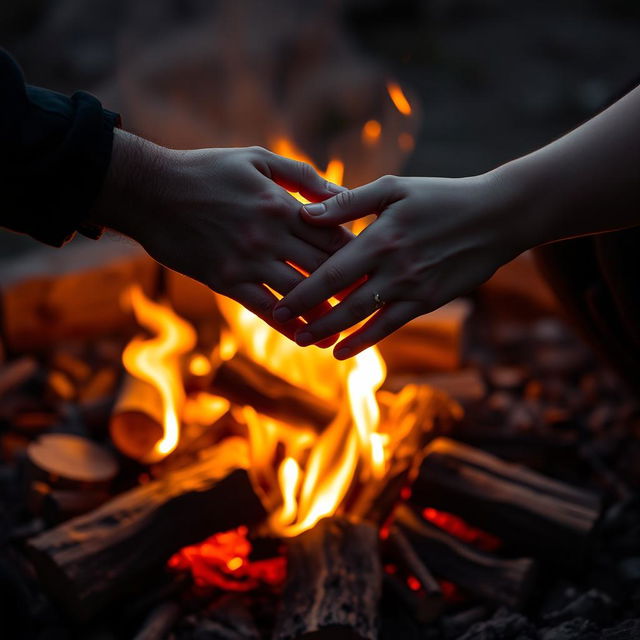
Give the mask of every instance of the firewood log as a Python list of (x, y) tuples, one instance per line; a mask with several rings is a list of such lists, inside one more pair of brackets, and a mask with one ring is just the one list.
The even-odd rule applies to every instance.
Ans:
[(380, 597), (382, 576), (378, 548), (378, 535), (377, 528), (367, 523), (354, 524), (340, 518), (326, 518), (317, 523), (313, 528), (287, 541), (288, 559), (288, 574), (274, 636), (274, 640), (284, 640), (320, 638), (346, 638), (374, 640), (378, 637), (378, 602)]
[(121, 306), (120, 299), (124, 290), (133, 283), (139, 283), (147, 293), (153, 289), (159, 268), (140, 248), (103, 239), (100, 243), (86, 242), (75, 243), (61, 251), (43, 247), (27, 260), (21, 258), (3, 267), (3, 280), (0, 289), (1, 320), (7, 351), (29, 353), (41, 350), (67, 339), (98, 337), (107, 333), (133, 328), (133, 318)]
[(472, 310), (471, 302), (463, 299), (457, 299), (434, 312), (416, 318), (387, 338), (380, 342), (379, 347), (387, 365), (390, 375), (405, 372), (422, 373), (429, 370), (450, 371), (458, 369), (464, 361), (466, 345), (466, 324)]
[(435, 574), (458, 585), (463, 589), (489, 602), (517, 608), (525, 602), (533, 588), (536, 569), (534, 561), (529, 558), (501, 558), (489, 553), (477, 550), (457, 538), (420, 518), (406, 505), (400, 505), (395, 512), (397, 525), (422, 559)]
[(513, 547), (538, 556), (574, 566), (579, 563), (590, 541), (592, 532), (601, 512), (601, 500), (597, 495), (552, 479), (524, 467), (506, 462), (481, 450), (444, 438), (438, 438), (429, 445), (418, 477), (412, 488), (412, 503), (423, 507), (428, 506), (455, 513), (470, 523), (498, 536)]
[(337, 405), (289, 383), (242, 354), (237, 354), (229, 360), (222, 362), (214, 375), (211, 388), (212, 392), (222, 396), (240, 406), (251, 405), (257, 412), (295, 424), (305, 423), (320, 429), (330, 423), (338, 411)]
[(184, 546), (198, 542), (217, 532), (229, 530), (243, 524), (250, 526), (265, 518), (265, 512), (254, 492), (245, 469), (248, 462), (247, 444), (239, 439), (229, 439), (214, 448), (205, 459), (181, 470), (169, 474), (163, 479), (139, 486), (116, 497), (96, 510), (73, 519), (28, 541), (27, 548), (43, 583), (52, 595), (76, 618), (88, 619), (107, 603), (143, 587), (166, 562), (170, 556)]

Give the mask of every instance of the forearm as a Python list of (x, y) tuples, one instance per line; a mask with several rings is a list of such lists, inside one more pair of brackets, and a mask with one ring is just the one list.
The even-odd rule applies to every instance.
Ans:
[(570, 237), (607, 231), (640, 225), (640, 86), (605, 111), (566, 135), (541, 149), (496, 169), (492, 176), (511, 202), (511, 207), (527, 237), (527, 245), (532, 246)]

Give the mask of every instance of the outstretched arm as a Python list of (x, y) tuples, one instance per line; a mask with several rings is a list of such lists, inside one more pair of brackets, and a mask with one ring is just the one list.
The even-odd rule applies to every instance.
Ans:
[(365, 324), (335, 346), (334, 356), (344, 360), (382, 339), (413, 318), (430, 311), (486, 281), (498, 267), (531, 247), (565, 238), (640, 225), (640, 88), (635, 89), (608, 109), (575, 130), (539, 150), (480, 176), (457, 179), (384, 177), (372, 183), (302, 209), (302, 217), (314, 226), (333, 225), (376, 213), (379, 217), (356, 239), (340, 250), (275, 306), (274, 317), (281, 322), (296, 317), (364, 278), (364, 282), (328, 314), (299, 329), (295, 340), (304, 347), (353, 326), (374, 314)]
[[(271, 315), (277, 299), (269, 288), (284, 296), (305, 278), (295, 266), (307, 272), (315, 271), (331, 254), (354, 237), (343, 227), (324, 228), (308, 226), (299, 216), (299, 202), (286, 191), (299, 192), (310, 200), (319, 200), (341, 192), (343, 188), (325, 181), (307, 164), (282, 157), (258, 147), (231, 149), (170, 150), (118, 129), (114, 135), (113, 155), (102, 191), (89, 217), (92, 222), (112, 228), (138, 241), (153, 258), (172, 269), (180, 272), (239, 302), (289, 337), (304, 325), (298, 318), (288, 323), (276, 323)], [(321, 305), (304, 316), (311, 319), (324, 309)]]

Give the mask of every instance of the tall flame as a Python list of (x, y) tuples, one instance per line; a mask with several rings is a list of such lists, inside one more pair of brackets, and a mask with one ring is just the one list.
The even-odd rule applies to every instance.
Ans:
[[(336, 361), (329, 350), (300, 347), (231, 299), (216, 294), (218, 307), (226, 323), (221, 330), (219, 343), (208, 358), (193, 352), (196, 342), (194, 329), (167, 307), (149, 301), (136, 286), (128, 296), (140, 324), (154, 334), (150, 339), (134, 338), (124, 351), (123, 358), (126, 369), (134, 376), (154, 386), (163, 400), (163, 436), (154, 449), (158, 460), (177, 446), (181, 419), (204, 425), (230, 409), (234, 417), (246, 424), (250, 458), (249, 471), (254, 486), (268, 511), (271, 530), (280, 536), (294, 536), (312, 527), (322, 518), (350, 509), (349, 513), (361, 516), (379, 484), (398, 464), (398, 451), (405, 469), (418, 446), (408, 446), (409, 438), (422, 428), (411, 406), (431, 401), (415, 388), (407, 388), (399, 394), (388, 394), (383, 428), (378, 398), (387, 397), (380, 390), (386, 375), (385, 363), (375, 346), (348, 360)], [(292, 424), (258, 413), (252, 406), (230, 407), (228, 400), (202, 392), (186, 400), (181, 375), (181, 362), (189, 373), (204, 380), (224, 361), (233, 359), (236, 355), (248, 358), (290, 384), (338, 408), (332, 421), (322, 429), (311, 423)], [(308, 158), (283, 137), (272, 145), (276, 153), (307, 162)], [(342, 182), (344, 166), (340, 160), (332, 158), (322, 176), (338, 185)], [(398, 86), (399, 95), (390, 84), (389, 93), (400, 112), (410, 108)], [(381, 132), (369, 123), (368, 134), (372, 139)], [(271, 389), (260, 389), (268, 396)]]
[(192, 326), (172, 311), (169, 307), (155, 303), (146, 297), (139, 286), (133, 285), (126, 294), (139, 324), (154, 334), (152, 338), (134, 337), (126, 347), (122, 355), (124, 367), (132, 375), (152, 385), (159, 393), (162, 402), (163, 426), (163, 436), (155, 445), (152, 457), (159, 460), (176, 449), (180, 432), (180, 422), (179, 418), (185, 398), (184, 389), (180, 369), (180, 357), (193, 349), (196, 343), (196, 334)]

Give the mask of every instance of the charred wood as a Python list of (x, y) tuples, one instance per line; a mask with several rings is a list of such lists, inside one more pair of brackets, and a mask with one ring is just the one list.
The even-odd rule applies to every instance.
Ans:
[(288, 553), (288, 575), (274, 636), (275, 640), (284, 640), (320, 638), (348, 638), (374, 640), (378, 637), (378, 602), (380, 597), (382, 577), (378, 548), (378, 533), (376, 527), (366, 523), (353, 524), (343, 519), (328, 518), (320, 521), (311, 529), (287, 541)]
[(458, 585), (463, 589), (491, 603), (502, 604), (517, 608), (525, 602), (533, 587), (536, 570), (534, 561), (529, 558), (506, 559), (475, 549), (446, 532), (420, 518), (407, 505), (401, 505), (396, 511), (396, 523), (427, 566), (437, 575)]
[(163, 479), (140, 486), (120, 495), (96, 510), (67, 522), (30, 540), (28, 550), (41, 579), (51, 594), (65, 606), (71, 615), (83, 619), (89, 618), (105, 604), (143, 586), (155, 570), (161, 569), (172, 554), (186, 545), (195, 543), (217, 532), (229, 530), (238, 526), (255, 524), (265, 517), (264, 509), (254, 493), (246, 471), (242, 468), (247, 464), (246, 443), (231, 439), (215, 448), (206, 459), (168, 475)]
[(601, 512), (601, 500), (597, 495), (547, 477), (519, 465), (509, 463), (478, 449), (444, 438), (439, 438), (429, 445), (418, 477), (413, 486), (412, 503), (453, 512), (472, 524), (498, 536), (516, 548), (564, 563), (579, 563), (582, 555), (587, 548), (593, 531)]

